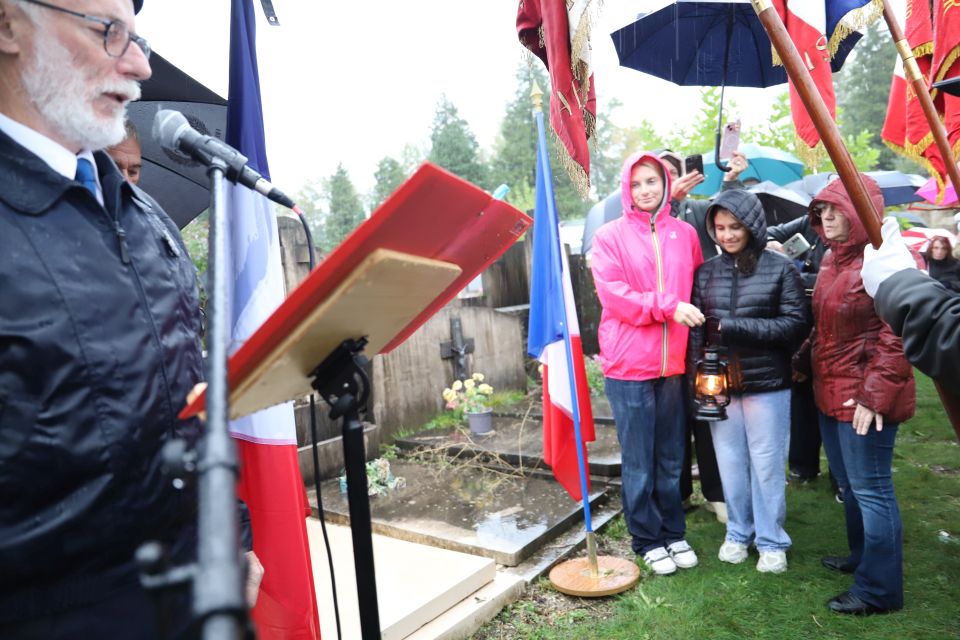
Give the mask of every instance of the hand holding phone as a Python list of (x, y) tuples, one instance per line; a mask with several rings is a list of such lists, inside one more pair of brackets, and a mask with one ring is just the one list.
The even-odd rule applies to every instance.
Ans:
[(797, 259), (807, 252), (810, 248), (810, 244), (801, 233), (797, 233), (782, 244), (781, 251), (791, 259)]
[(739, 146), (739, 141), (741, 125), (740, 118), (736, 120), (728, 122), (724, 125), (718, 157), (719, 160), (729, 160), (732, 156), (733, 152), (737, 150)]
[(702, 155), (698, 154), (687, 156), (684, 160), (684, 175), (686, 175), (695, 172), (704, 173), (704, 168)]

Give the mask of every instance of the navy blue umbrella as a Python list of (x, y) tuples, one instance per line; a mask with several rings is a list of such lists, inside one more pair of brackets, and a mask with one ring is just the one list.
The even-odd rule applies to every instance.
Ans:
[[(749, 0), (679, 0), (655, 12), (640, 15), (636, 21), (611, 34), (621, 65), (659, 77), (682, 86), (711, 86), (766, 87), (784, 83), (788, 80), (784, 68), (773, 64), (771, 43)], [(858, 33), (841, 40), (831, 63), (833, 71), (839, 70), (849, 52), (859, 38)], [(720, 116), (717, 131), (717, 155), (719, 155), (720, 129), (722, 122), (723, 91), (721, 90)], [(727, 169), (716, 160), (718, 168)]]

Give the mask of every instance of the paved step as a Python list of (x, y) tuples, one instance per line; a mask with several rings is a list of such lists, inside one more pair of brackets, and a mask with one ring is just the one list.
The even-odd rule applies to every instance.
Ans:
[[(378, 604), (383, 640), (436, 640), (440, 638), (466, 637), (520, 596), (524, 586), (523, 577), (497, 572), (493, 560), (374, 534), (373, 542)], [(342, 638), (359, 638), (361, 633), (350, 528), (327, 522), (327, 529), (335, 569)], [(306, 522), (312, 553), (312, 561), (322, 634), (324, 638), (337, 638), (328, 565), (319, 521), (311, 517)]]

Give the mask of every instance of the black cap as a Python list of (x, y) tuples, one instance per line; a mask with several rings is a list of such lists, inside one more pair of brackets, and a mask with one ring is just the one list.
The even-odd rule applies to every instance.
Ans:
[(141, 9), (143, 4), (143, 0), (132, 0), (134, 8), (134, 13), (137, 14)]

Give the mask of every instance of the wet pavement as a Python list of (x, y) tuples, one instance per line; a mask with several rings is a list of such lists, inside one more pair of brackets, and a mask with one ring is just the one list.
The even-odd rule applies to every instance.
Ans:
[[(542, 477), (510, 475), (477, 466), (434, 462), (427, 464), (398, 460), (390, 460), (392, 474), (405, 478), (406, 486), (383, 496), (371, 497), (370, 502), (374, 532), (402, 539), (492, 558), (502, 565), (516, 566), (558, 535), (582, 520), (582, 504), (573, 501), (556, 481)], [(340, 493), (338, 480), (331, 480), (322, 485), (325, 514), (329, 522), (346, 523), (349, 519), (346, 495)], [(603, 487), (596, 483), (591, 494), (591, 505), (600, 505), (605, 495)], [(311, 503), (316, 510), (315, 492), (309, 491)]]

